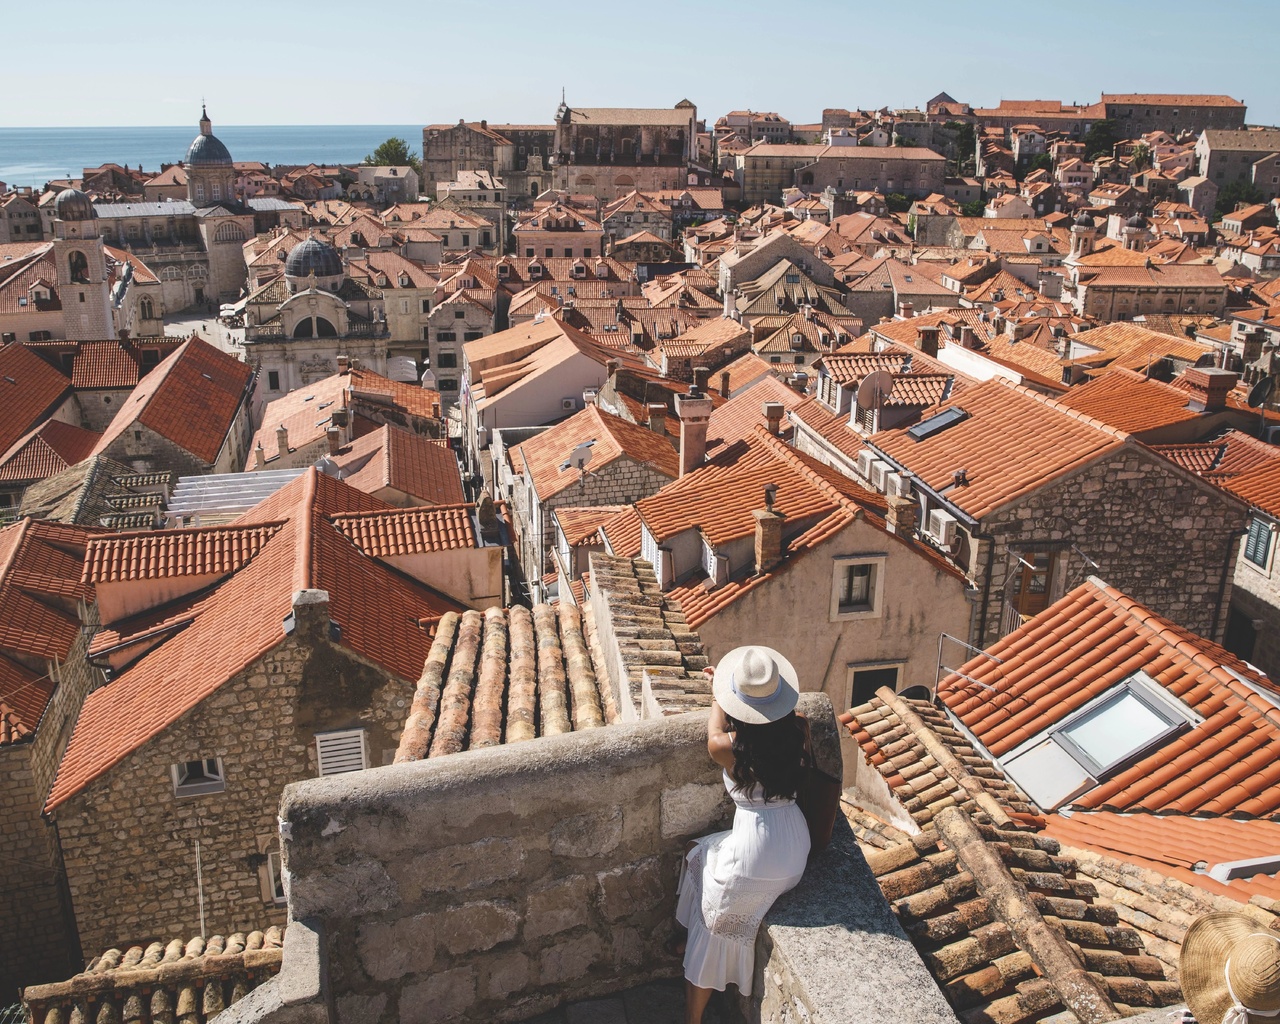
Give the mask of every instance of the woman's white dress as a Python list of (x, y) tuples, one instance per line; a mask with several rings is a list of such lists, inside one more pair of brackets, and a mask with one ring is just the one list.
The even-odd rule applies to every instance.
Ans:
[(756, 933), (763, 918), (777, 897), (797, 885), (803, 874), (811, 843), (805, 818), (794, 800), (764, 800), (760, 786), (738, 793), (726, 771), (723, 779), (736, 808), (732, 829), (701, 838), (684, 859), (678, 893), (676, 919), (689, 930), (683, 967), (685, 978), (698, 987), (723, 991), (728, 983), (736, 984), (743, 995), (751, 995)]

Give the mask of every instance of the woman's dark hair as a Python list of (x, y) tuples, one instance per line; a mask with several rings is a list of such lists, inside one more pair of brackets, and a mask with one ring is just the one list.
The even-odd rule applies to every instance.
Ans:
[(793, 711), (775, 722), (764, 724), (749, 724), (730, 718), (734, 764), (729, 773), (737, 791), (744, 791), (757, 784), (762, 787), (765, 799), (795, 799), (807, 765), (804, 725)]

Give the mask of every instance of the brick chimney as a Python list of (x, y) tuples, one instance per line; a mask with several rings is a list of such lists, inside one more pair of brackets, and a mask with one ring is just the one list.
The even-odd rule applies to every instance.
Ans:
[(693, 369), (694, 385), (699, 393), (705, 394), (708, 388), (711, 370), (707, 367), (703, 366), (695, 366)]
[(338, 454), (342, 445), (342, 438), (340, 428), (331, 425), (326, 431), (326, 436), (329, 454), (334, 455)]
[(1239, 380), (1239, 373), (1220, 369), (1203, 367), (1187, 368), (1183, 375), (1190, 388), (1190, 399), (1187, 406), (1198, 412), (1216, 412), (1225, 408), (1227, 396)]
[(917, 504), (911, 497), (891, 496), (887, 500), (886, 524), (889, 531), (904, 539), (911, 540), (914, 536), (918, 527), (919, 517), (919, 508)]
[(648, 418), (649, 429), (657, 434), (665, 436), (666, 431), (665, 422), (665, 418), (667, 411), (667, 407), (662, 403), (649, 403), (646, 407)]
[(730, 372), (727, 370), (722, 370), (720, 374), (720, 379), (719, 392), (722, 397), (726, 399), (730, 397)]
[(783, 404), (778, 402), (764, 402), (762, 410), (769, 433), (777, 436), (780, 432), (781, 424), (785, 411)]
[(939, 329), (937, 325), (926, 327), (917, 327), (918, 347), (923, 354), (937, 359), (939, 348)]
[(703, 463), (706, 450), (706, 438), (712, 406), (712, 401), (695, 387), (691, 387), (689, 393), (676, 395), (676, 413), (680, 420), (680, 476), (682, 477)]
[(910, 319), (914, 317), (914, 307), (912, 302), (903, 300), (899, 305), (899, 314), (902, 319)]
[(785, 516), (767, 507), (752, 511), (756, 521), (754, 553), (757, 573), (762, 574), (768, 572), (782, 561), (782, 533)]
[(289, 440), (287, 427), (282, 424), (276, 430), (277, 437), (278, 451), (281, 457), (287, 456), (289, 452)]

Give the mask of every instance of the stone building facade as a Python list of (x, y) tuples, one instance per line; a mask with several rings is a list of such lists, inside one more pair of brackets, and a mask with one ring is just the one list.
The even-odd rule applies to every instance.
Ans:
[(456, 181), (460, 172), (485, 170), (502, 179), (512, 200), (523, 197), (528, 201), (551, 186), (550, 159), (555, 147), (556, 125), (491, 125), (485, 120), (469, 123), (460, 119), (456, 125), (427, 125), (423, 130), (421, 192), (436, 196), (438, 183)]
[[(84, 948), (97, 949), (152, 936), (158, 923), (179, 934), (198, 934), (202, 926), (224, 934), (283, 924), (286, 918), (279, 873), (276, 816), (279, 793), (286, 784), (318, 775), (316, 734), (337, 730), (362, 728), (370, 765), (390, 762), (414, 687), (330, 640), (329, 608), (325, 592), (309, 591), (309, 600), (295, 600), (293, 633), (104, 774), (57, 806), (52, 813), (62, 845), (70, 895)], [(188, 797), (176, 796), (171, 767), (200, 758), (219, 758), (226, 787), (220, 792)]]
[(671, 108), (572, 108), (562, 101), (556, 112), (553, 187), (610, 201), (635, 190), (677, 189), (687, 184), (690, 169), (697, 161), (697, 109), (687, 98)]

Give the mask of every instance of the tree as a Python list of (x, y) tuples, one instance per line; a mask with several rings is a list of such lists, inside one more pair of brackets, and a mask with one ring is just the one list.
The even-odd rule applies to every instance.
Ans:
[(900, 193), (890, 193), (886, 198), (886, 203), (890, 212), (905, 212), (909, 210), (912, 204), (910, 199), (904, 194)]
[(1264, 202), (1266, 198), (1251, 182), (1239, 180), (1227, 183), (1218, 193), (1215, 209), (1217, 214), (1221, 216), (1234, 212), (1239, 204), (1252, 205)]
[(1110, 119), (1102, 119), (1093, 123), (1084, 138), (1085, 148), (1085, 159), (1090, 160), (1099, 155), (1110, 155), (1118, 139), (1115, 121)]
[(1139, 143), (1134, 149), (1131, 155), (1131, 169), (1135, 172), (1139, 172), (1151, 166), (1150, 148), (1144, 143)]
[(392, 137), (380, 144), (375, 151), (364, 159), (364, 164), (370, 166), (410, 166), (417, 172), (421, 173), (421, 162), (418, 156), (409, 149), (409, 144), (404, 140), (397, 137)]
[(976, 133), (973, 125), (965, 122), (950, 121), (943, 125), (945, 129), (953, 133), (954, 144), (956, 152), (957, 173), (961, 167), (976, 157)]
[(976, 199), (970, 202), (962, 204), (960, 208), (962, 214), (966, 217), (982, 217), (985, 206), (985, 201), (981, 199)]

